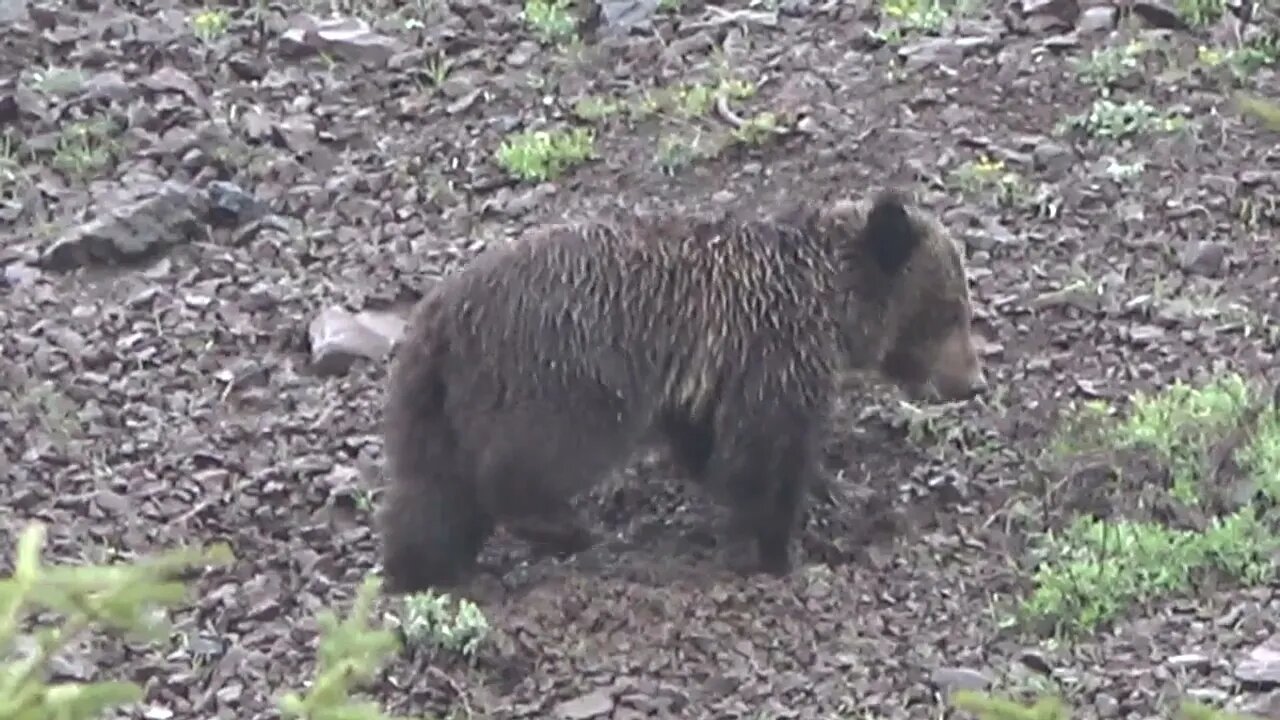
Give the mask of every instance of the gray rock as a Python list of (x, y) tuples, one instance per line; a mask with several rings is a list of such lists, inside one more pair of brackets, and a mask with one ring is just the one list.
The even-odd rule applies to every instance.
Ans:
[(98, 99), (113, 100), (119, 102), (126, 102), (132, 98), (135, 92), (135, 87), (125, 80), (123, 74), (117, 71), (102, 71), (84, 80), (82, 89), (87, 99)]
[(1046, 139), (1037, 143), (1032, 152), (1033, 166), (1039, 170), (1061, 171), (1071, 166), (1075, 162), (1070, 149), (1059, 143)]
[(1239, 182), (1246, 187), (1254, 187), (1266, 184), (1274, 186), (1280, 186), (1280, 172), (1276, 171), (1246, 170), (1239, 173)]
[(802, 16), (808, 13), (813, 5), (812, 0), (779, 0), (777, 7), (779, 12), (784, 15), (793, 16)]
[(205, 234), (203, 220), (207, 214), (207, 202), (203, 194), (184, 184), (173, 181), (167, 182), (148, 190), (137, 199), (78, 226), (58, 238), (41, 253), (37, 264), (46, 270), (65, 271), (88, 266), (126, 263), (147, 259), (172, 246), (190, 241)]
[(344, 375), (356, 360), (362, 357), (372, 360), (379, 360), (390, 352), (403, 335), (404, 320), (392, 314), (369, 311), (353, 314), (338, 306), (330, 306), (321, 311), (310, 323), (308, 330), (310, 340), (313, 369), (323, 375)]
[(982, 229), (965, 229), (961, 234), (963, 240), (968, 247), (977, 251), (990, 250), (998, 246), (1016, 244), (1018, 239), (1002, 224), (996, 220), (984, 221)]
[(962, 51), (948, 38), (936, 38), (902, 46), (899, 50), (899, 55), (911, 69), (920, 69), (926, 66), (959, 62), (963, 55)]
[(1227, 248), (1224, 243), (1211, 241), (1202, 241), (1194, 244), (1183, 253), (1181, 260), (1181, 266), (1184, 272), (1210, 277), (1218, 277), (1225, 269), (1227, 254)]
[(1188, 688), (1185, 692), (1188, 698), (1200, 703), (1221, 706), (1225, 704), (1231, 697), (1230, 693), (1220, 689), (1214, 688)]
[(1187, 671), (1204, 672), (1208, 670), (1210, 666), (1210, 658), (1202, 654), (1196, 653), (1185, 653), (1167, 658), (1165, 662), (1169, 667), (1178, 670)]
[(1115, 28), (1117, 13), (1116, 8), (1109, 5), (1085, 8), (1077, 22), (1077, 28), (1081, 33), (1090, 34), (1107, 32)]
[(1147, 345), (1153, 343), (1160, 342), (1166, 336), (1166, 331), (1162, 328), (1158, 326), (1147, 324), (1137, 324), (1128, 329), (1127, 334), (1130, 341), (1139, 345)]
[(1118, 717), (1120, 713), (1120, 702), (1113, 696), (1104, 692), (1099, 692), (1094, 699), (1094, 706), (1100, 718), (1111, 718)]
[(1250, 651), (1246, 657), (1235, 666), (1233, 673), (1236, 679), (1244, 683), (1269, 690), (1280, 687), (1280, 635), (1274, 635)]
[(1280, 689), (1266, 694), (1256, 700), (1245, 705), (1242, 709), (1244, 712), (1260, 718), (1275, 718), (1280, 717)]
[(29, 17), (27, 7), (27, 0), (0, 0), (0, 23), (11, 24), (26, 20)]
[(601, 18), (610, 30), (617, 33), (624, 33), (634, 29), (644, 29), (651, 26), (651, 20), (659, 5), (658, 0), (600, 0)]
[(5, 285), (15, 287), (27, 285), (36, 281), (40, 276), (40, 270), (30, 265), (20, 262), (15, 262), (4, 265), (3, 273), (0, 273), (0, 277)]
[(206, 188), (209, 205), (209, 219), (212, 224), (229, 227), (237, 227), (261, 217), (267, 213), (266, 206), (236, 184), (225, 181), (211, 181)]
[(559, 703), (553, 711), (555, 716), (564, 720), (586, 720), (593, 718), (606, 716), (612, 712), (615, 704), (610, 692), (606, 690), (597, 690), (564, 702)]
[(392, 57), (408, 49), (401, 42), (389, 36), (373, 32), (369, 24), (362, 19), (353, 17), (321, 19), (307, 14), (301, 14), (294, 19), (295, 25), (282, 33), (280, 41), (281, 51), (290, 56), (300, 56), (322, 52), (352, 61), (386, 65)]
[(956, 63), (978, 48), (989, 47), (995, 44), (995, 38), (990, 36), (962, 36), (958, 37), (937, 37), (902, 46), (898, 52), (908, 69), (916, 70), (933, 65), (944, 65)]
[(930, 681), (935, 687), (948, 692), (959, 690), (981, 691), (986, 689), (991, 685), (992, 681), (988, 675), (978, 670), (961, 667), (941, 667), (934, 670), (930, 676)]

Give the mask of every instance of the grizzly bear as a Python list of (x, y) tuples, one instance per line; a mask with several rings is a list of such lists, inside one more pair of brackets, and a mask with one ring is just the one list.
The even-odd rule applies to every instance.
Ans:
[(431, 288), (416, 305), (390, 368), (385, 411), (385, 448), (389, 486), (379, 514), (386, 591), (400, 593), (454, 585), (473, 569), (481, 546), (498, 526), (553, 525), (570, 516), (569, 499), (627, 461), (644, 441), (663, 438), (683, 472), (727, 502), (736, 524), (754, 536), (757, 569), (780, 576), (792, 567), (788, 546), (817, 467), (818, 446), (839, 374), (844, 369), (876, 369), (915, 397), (961, 399), (981, 391), (985, 382), (970, 334), (970, 304), (962, 252), (941, 226), (895, 191), (884, 191), (870, 203), (845, 201), (795, 208), (770, 219), (729, 214), (652, 217), (634, 213), (609, 220), (551, 226), (481, 255)]

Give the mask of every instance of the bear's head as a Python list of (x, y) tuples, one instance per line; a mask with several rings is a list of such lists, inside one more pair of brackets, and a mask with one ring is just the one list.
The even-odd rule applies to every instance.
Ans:
[(830, 210), (842, 230), (845, 252), (845, 280), (843, 287), (842, 339), (851, 366), (877, 370), (917, 400), (961, 400), (986, 391), (985, 373), (974, 344), (971, 325), (971, 306), (963, 251), (937, 219), (912, 205), (897, 191), (884, 191), (860, 209), (855, 203), (839, 202)]

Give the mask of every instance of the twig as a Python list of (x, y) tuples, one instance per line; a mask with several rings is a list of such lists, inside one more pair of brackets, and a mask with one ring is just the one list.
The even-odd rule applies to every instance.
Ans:
[(735, 23), (749, 24), (753, 23), (772, 28), (777, 27), (778, 21), (777, 14), (768, 12), (739, 9), (740, 10), (728, 10), (715, 6), (708, 6), (704, 18), (681, 26), (683, 30), (697, 30)]

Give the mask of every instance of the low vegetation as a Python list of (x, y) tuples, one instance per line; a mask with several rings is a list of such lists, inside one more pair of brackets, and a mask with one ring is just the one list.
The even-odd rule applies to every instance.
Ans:
[(1084, 113), (1068, 116), (1059, 127), (1059, 131), (1080, 130), (1091, 136), (1103, 139), (1116, 140), (1139, 134), (1171, 132), (1187, 127), (1189, 123), (1185, 118), (1159, 110), (1146, 101), (1139, 99), (1117, 102), (1109, 98), (1102, 97), (1095, 100), (1089, 110)]
[(1084, 84), (1103, 89), (1109, 89), (1140, 70), (1142, 58), (1149, 49), (1148, 45), (1140, 40), (1134, 39), (1120, 46), (1104, 47), (1093, 50), (1088, 57), (1076, 61), (1075, 68), (1077, 75)]
[[(220, 546), (208, 551), (184, 550), (128, 565), (102, 566), (46, 566), (40, 561), (46, 530), (42, 524), (32, 524), (17, 540), (13, 575), (0, 581), (0, 717), (22, 720), (78, 720), (97, 717), (107, 710), (140, 700), (143, 690), (136, 684), (117, 681), (103, 681), (91, 683), (49, 682), (53, 657), (93, 627), (137, 638), (153, 640), (163, 637), (164, 625), (156, 613), (185, 600), (185, 587), (171, 578), (177, 572), (194, 565), (226, 563), (230, 560), (229, 551)], [(50, 611), (62, 617), (61, 625), (39, 627), (31, 633), (21, 632), (29, 616)]]
[(498, 150), (497, 159), (500, 166), (517, 179), (538, 182), (554, 179), (567, 169), (591, 159), (595, 155), (593, 130), (586, 128), (574, 128), (569, 130), (534, 130), (517, 133), (508, 137)]
[(223, 36), (226, 32), (231, 18), (225, 10), (217, 9), (206, 9), (195, 14), (191, 17), (190, 22), (193, 34), (203, 42), (210, 43)]
[[(40, 558), (46, 531), (39, 523), (30, 525), (18, 539), (13, 575), (0, 581), (0, 717), (16, 720), (87, 720), (143, 699), (143, 689), (136, 683), (110, 680), (86, 683), (49, 681), (53, 658), (90, 630), (123, 635), (132, 640), (159, 641), (168, 633), (163, 611), (182, 605), (189, 595), (185, 584), (174, 578), (183, 570), (232, 562), (232, 557), (226, 546), (177, 550), (123, 565), (44, 565)], [(303, 720), (392, 720), (376, 703), (353, 696), (360, 686), (375, 680), (382, 667), (399, 652), (400, 644), (393, 630), (372, 625), (370, 620), (380, 584), (372, 575), (359, 587), (350, 612), (344, 619), (327, 610), (317, 618), (320, 629), (315, 678), (305, 692), (285, 691), (278, 699), (282, 717)], [(408, 628), (415, 638), (463, 652), (472, 653), (488, 625), (475, 606), (464, 602), (456, 619), (446, 608), (446, 598), (410, 599)], [(58, 614), (62, 623), (23, 633), (28, 616)]]
[(962, 17), (970, 11), (975, 4), (967, 0), (883, 0), (880, 4), (880, 25), (876, 33), (884, 42), (895, 43), (900, 42), (910, 35), (929, 35), (938, 34), (949, 21)]
[[(1275, 574), (1274, 552), (1280, 547), (1280, 516), (1275, 509), (1280, 498), (1280, 413), (1268, 395), (1234, 374), (1199, 387), (1176, 384), (1155, 395), (1137, 394), (1127, 412), (1120, 413), (1100, 402), (1089, 402), (1069, 417), (1051, 452), (1062, 468), (1108, 466), (1103, 484), (1068, 475), (1063, 495), (1075, 492), (1096, 498), (1113, 516), (1082, 514), (1061, 530), (1048, 532), (1037, 545), (1033, 590), (1020, 607), (1021, 618), (1042, 629), (1071, 634), (1092, 630), (1121, 616), (1136, 605), (1188, 591), (1213, 577), (1250, 586), (1268, 582)], [(1093, 482), (1073, 489), (1070, 482)]]
[[(1074, 716), (1068, 707), (1056, 696), (1045, 696), (1029, 704), (1022, 704), (1012, 700), (966, 690), (957, 692), (952, 699), (952, 706), (973, 714), (979, 720), (1069, 720)], [(1227, 712), (1195, 701), (1183, 701), (1173, 717), (1179, 720), (1262, 720), (1255, 717)]]
[(550, 44), (567, 42), (576, 39), (577, 29), (576, 20), (572, 12), (570, 0), (526, 0), (522, 13), (522, 17), (533, 33), (540, 41)]
[(402, 617), (397, 621), (407, 641), (414, 647), (432, 647), (459, 654), (469, 658), (473, 657), (489, 631), (488, 622), (479, 607), (469, 600), (461, 597), (456, 603), (446, 594), (420, 593), (404, 598)]

